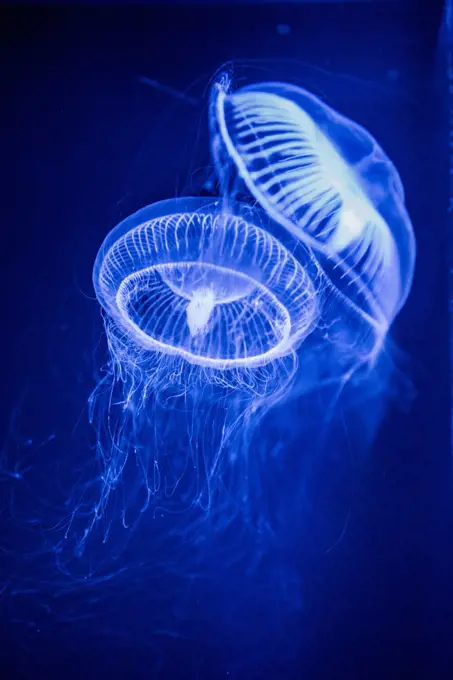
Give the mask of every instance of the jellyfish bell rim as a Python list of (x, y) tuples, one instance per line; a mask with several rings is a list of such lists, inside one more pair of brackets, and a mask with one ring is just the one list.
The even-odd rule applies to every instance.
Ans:
[[(122, 326), (128, 326), (134, 334), (136, 342), (145, 350), (156, 351), (173, 356), (178, 356), (193, 364), (204, 367), (222, 369), (243, 368), (251, 368), (260, 366), (286, 355), (288, 351), (290, 337), (294, 339), (291, 335), (291, 320), (287, 311), (274, 294), (255, 280), (253, 282), (255, 287), (259, 288), (270, 298), (274, 304), (284, 315), (289, 325), (282, 339), (278, 343), (262, 354), (235, 359), (229, 359), (221, 358), (215, 359), (205, 356), (201, 356), (159, 341), (143, 331), (137, 323), (133, 321), (126, 311), (123, 292), (132, 280), (155, 269), (159, 269), (169, 265), (155, 265), (132, 273), (123, 280), (117, 292), (116, 299), (117, 308), (122, 312)], [(221, 266), (217, 267), (209, 263), (184, 261), (184, 266), (196, 265), (215, 268), (245, 277), (245, 275)], [(302, 335), (304, 330), (303, 326), (297, 333)], [(177, 267), (180, 263), (175, 262), (173, 266)]]
[[(386, 333), (394, 319), (404, 306), (410, 292), (414, 274), (416, 253), (416, 243), (411, 221), (404, 204), (404, 190), (400, 176), (393, 164), (391, 178), (394, 189), (393, 195), (398, 194), (399, 200), (393, 200), (392, 217), (396, 218), (397, 222), (406, 243), (402, 249), (390, 228), (386, 218), (368, 198), (354, 172), (352, 173), (357, 183), (358, 191), (363, 197), (375, 222), (381, 222), (388, 231), (394, 243), (400, 267), (400, 282), (404, 278), (398, 292), (398, 299), (393, 308), (391, 314), (386, 314), (381, 308), (363, 278), (346, 265), (341, 256), (324, 248), (320, 242), (298, 228), (296, 224), (271, 204), (266, 196), (254, 181), (241, 155), (238, 151), (229, 133), (225, 117), (224, 101), (243, 92), (259, 92), (272, 94), (297, 106), (311, 119), (311, 115), (289, 97), (282, 93), (282, 89), (298, 97), (304, 97), (310, 101), (326, 121), (331, 117), (336, 119), (336, 125), (340, 121), (345, 123), (344, 127), (352, 129), (378, 151), (381, 158), (388, 165), (391, 161), (371, 134), (362, 126), (323, 102), (313, 94), (297, 86), (278, 82), (264, 81), (242, 87), (232, 93), (220, 87), (215, 87), (212, 108), (215, 112), (215, 125), (228, 154), (249, 191), (269, 217), (286, 230), (299, 242), (303, 243), (328, 262), (342, 269), (349, 286), (353, 286), (366, 304), (366, 308), (356, 303), (351, 295), (344, 294), (331, 278), (321, 259), (320, 264), (328, 280), (345, 302), (380, 332)], [(321, 126), (319, 131), (344, 162), (338, 145), (326, 135)], [(317, 122), (313, 121), (318, 128)]]
[[(260, 367), (294, 353), (298, 346), (311, 332), (315, 326), (318, 316), (318, 308), (314, 281), (307, 275), (303, 266), (274, 235), (257, 224), (257, 220), (251, 221), (250, 215), (268, 218), (262, 211), (247, 204), (234, 203), (235, 210), (226, 213), (230, 217), (238, 217), (266, 238), (273, 241), (302, 276), (314, 294), (307, 313), (299, 323), (293, 324), (290, 314), (279, 297), (253, 276), (249, 276), (255, 288), (264, 290), (268, 298), (284, 310), (291, 322), (290, 331), (285, 337), (268, 350), (256, 355), (230, 359), (222, 357), (218, 358), (193, 354), (180, 347), (164, 343), (146, 333), (127, 315), (121, 314), (121, 301), (118, 305), (119, 290), (126, 282), (148, 270), (170, 266), (210, 265), (202, 259), (193, 261), (185, 259), (180, 262), (163, 263), (135, 269), (122, 279), (113, 297), (105, 295), (104, 289), (100, 282), (104, 264), (108, 260), (110, 252), (118, 242), (137, 229), (165, 217), (171, 217), (183, 214), (213, 215), (224, 208), (223, 200), (206, 197), (191, 197), (187, 198), (166, 199), (141, 208), (124, 219), (107, 234), (98, 252), (93, 269), (93, 283), (97, 298), (107, 315), (121, 332), (131, 331), (133, 335), (132, 339), (140, 350), (156, 351), (171, 356), (177, 356), (191, 364), (206, 368), (212, 368), (220, 371), (238, 368), (247, 369)], [(248, 274), (230, 269), (232, 273), (247, 278)]]

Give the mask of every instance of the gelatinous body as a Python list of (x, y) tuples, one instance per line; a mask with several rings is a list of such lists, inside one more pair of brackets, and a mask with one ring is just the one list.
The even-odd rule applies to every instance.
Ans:
[(237, 367), (249, 368), (261, 365), (288, 354), (311, 329), (316, 316), (317, 298), (313, 283), (297, 260), (270, 234), (239, 216), (217, 212), (211, 206), (204, 210), (199, 207), (199, 199), (184, 199), (185, 211), (155, 217), (155, 211), (176, 204), (171, 201), (144, 209), (124, 222), (107, 240), (96, 262), (94, 280), (98, 298), (111, 318), (130, 340), (145, 350), (168, 357), (167, 361), (184, 360), (195, 365), (221, 370)]
[[(211, 498), (222, 488), (246, 507), (250, 485), (259, 483), (246, 474), (249, 436), (267, 410), (286, 395), (297, 368), (296, 352), (317, 327), (321, 309), (316, 267), (305, 267), (268, 231), (258, 225), (259, 211), (242, 206), (224, 213), (221, 202), (210, 199), (177, 199), (150, 205), (127, 218), (107, 236), (96, 259), (93, 275), (97, 297), (105, 311), (105, 322), (111, 359), (109, 373), (92, 397), (92, 419), (100, 426), (99, 448), (103, 465), (103, 493), (94, 517), (102, 516), (118, 486), (126, 476), (129, 480), (123, 491), (125, 520), (150, 504), (178, 511), (196, 506), (211, 510)], [(137, 484), (129, 479), (139, 472)]]
[(374, 138), (362, 127), (338, 113), (307, 91), (284, 83), (259, 83), (228, 94), (223, 87), (214, 86), (211, 114), (212, 145), (219, 173), (224, 173), (219, 152), (220, 146), (237, 169), (248, 189), (272, 218), (315, 251), (327, 275), (341, 296), (373, 325), (385, 332), (406, 299), (412, 283), (415, 255), (415, 244), (412, 227), (404, 205), (404, 192), (400, 178), (394, 166)]

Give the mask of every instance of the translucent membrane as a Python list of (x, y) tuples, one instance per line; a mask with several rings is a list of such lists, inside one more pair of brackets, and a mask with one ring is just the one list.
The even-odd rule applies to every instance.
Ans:
[(211, 127), (214, 132), (213, 145), (221, 143), (250, 191), (270, 216), (316, 252), (327, 274), (339, 292), (373, 324), (386, 328), (405, 301), (412, 283), (415, 255), (415, 245), (412, 227), (404, 205), (404, 192), (400, 178), (394, 166), (376, 141), (365, 129), (338, 113), (305, 90), (282, 83), (260, 83), (229, 94), (218, 87), (214, 90)]
[(202, 199), (181, 199), (148, 206), (124, 221), (108, 236), (101, 249), (94, 268), (94, 284), (98, 298), (109, 316), (128, 339), (143, 348), (165, 355), (176, 355), (193, 364), (219, 369), (260, 366), (290, 353), (312, 329), (317, 318), (318, 298), (314, 283), (302, 266), (276, 238), (250, 220), (254, 213), (248, 210), (245, 216), (222, 212), (220, 203)]

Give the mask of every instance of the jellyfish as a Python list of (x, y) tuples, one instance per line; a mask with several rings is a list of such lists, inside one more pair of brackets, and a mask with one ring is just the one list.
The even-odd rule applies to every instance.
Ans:
[(406, 209), (403, 185), (396, 168), (371, 134), (358, 124), (347, 118), (304, 89), (281, 82), (268, 82), (253, 84), (232, 92), (228, 78), (223, 77), (213, 86), (210, 111), (211, 144), (214, 160), (223, 183), (223, 192), (230, 195), (238, 191), (238, 180), (276, 223), (299, 242), (306, 244), (315, 255), (333, 292), (367, 332), (361, 333), (366, 340), (359, 352), (362, 358), (375, 359), (382, 349), (390, 325), (406, 301), (412, 284), (415, 256), (415, 241), (411, 222)]
[(121, 504), (121, 516), (125, 527), (134, 523), (147, 507), (177, 513), (196, 508), (208, 515), (213, 507), (213, 499), (228, 493), (230, 511), (247, 506), (249, 494), (248, 449), (252, 432), (267, 411), (286, 396), (297, 369), (297, 352), (317, 327), (320, 312), (317, 268), (308, 257), (305, 267), (261, 224), (267, 220), (259, 210), (237, 205), (225, 213), (220, 200), (187, 198), (157, 202), (132, 214), (108, 234), (96, 258), (93, 275), (96, 296), (103, 309), (110, 357), (106, 376), (91, 398), (92, 418), (98, 428), (98, 451), (102, 469), (102, 492), (94, 513), (95, 522), (113, 505)]

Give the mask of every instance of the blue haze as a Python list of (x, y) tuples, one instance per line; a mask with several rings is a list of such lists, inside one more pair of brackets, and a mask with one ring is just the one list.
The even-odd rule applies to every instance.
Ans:
[[(249, 8), (112, 9), (2, 10), (2, 62), (4, 66), (4, 180), (2, 271), (5, 359), (3, 371), (0, 543), (2, 677), (141, 678), (377, 678), (398, 676), (451, 677), (453, 513), (450, 488), (447, 253), (444, 226), (447, 161), (444, 157), (440, 105), (434, 85), (439, 16), (420, 17), (381, 3), (332, 5)], [(318, 358), (296, 398), (273, 409), (253, 441), (250, 460), (253, 504), (246, 522), (223, 511), (210, 524), (193, 515), (142, 511), (142, 490), (129, 505), (141, 521), (127, 530), (121, 490), (109, 510), (117, 523), (102, 519), (87, 543), (81, 541), (102, 487), (97, 447), (98, 433), (90, 425), (89, 397), (105, 377), (108, 358), (102, 320), (91, 283), (91, 270), (98, 248), (112, 227), (141, 207), (167, 197), (218, 194), (209, 148), (207, 120), (209, 86), (219, 65), (240, 74), (246, 82), (281, 79), (304, 87), (371, 131), (400, 171), (417, 239), (418, 256), (413, 289), (390, 334), (390, 341), (372, 379), (338, 392), (330, 383), (304, 401), (305, 391), (335, 366), (331, 356)], [(184, 465), (177, 448), (177, 430), (169, 426), (173, 471)], [(124, 477), (125, 490), (135, 489), (135, 469)]]

